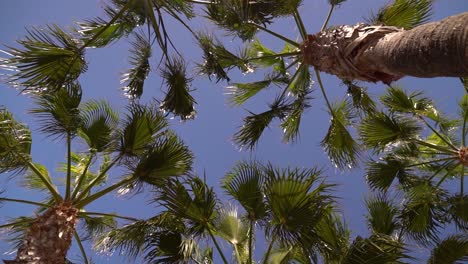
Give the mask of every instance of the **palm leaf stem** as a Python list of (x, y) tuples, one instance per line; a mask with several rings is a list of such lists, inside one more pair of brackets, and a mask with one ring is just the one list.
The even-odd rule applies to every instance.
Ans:
[(52, 206), (48, 204), (42, 203), (26, 200), (21, 199), (5, 198), (0, 198), (0, 201), (4, 201), (20, 203), (35, 205), (50, 208), (48, 207), (52, 207)]
[(74, 237), (77, 243), (83, 258), (85, 264), (89, 264), (89, 262), (85, 251), (80, 238), (76, 231), (74, 233)]
[(255, 23), (249, 22), (246, 24), (252, 25), (259, 29), (276, 37), (298, 48), (300, 47), (300, 44), (292, 40), (281, 35), (266, 28), (262, 26)]
[(274, 243), (276, 239), (276, 236), (274, 235), (273, 234), (272, 239), (269, 244), (266, 254), (265, 253), (263, 264), (267, 264), (269, 257), (270, 254)]
[(466, 139), (467, 131), (466, 126), (468, 115), (468, 114), (464, 116), (464, 118), (462, 128), (462, 145), (465, 146), (466, 146)]
[(122, 157), (122, 155), (120, 155), (114, 159), (97, 177), (92, 180), (89, 184), (80, 194), (76, 200), (79, 201), (90, 191), (92, 187), (100, 181), (106, 174)]
[(449, 160), (453, 160), (457, 157), (456, 156), (452, 156), (450, 157), (444, 158), (431, 160), (429, 161), (418, 163), (412, 164), (405, 167), (407, 168), (414, 167), (418, 166), (425, 165), (432, 163), (443, 161)]
[(62, 198), (58, 192), (54, 187), (42, 173), (38, 170), (34, 164), (30, 161), (25, 160), (21, 155), (19, 155), (23, 160), (27, 162), (28, 167), (35, 173), (44, 184), (47, 188), (56, 201), (58, 202), (62, 201)]
[(219, 245), (210, 228), (208, 228), (208, 232), (215, 245), (215, 246), (217, 249), (221, 257), (222, 258), (224, 263), (227, 264), (228, 264), (228, 262), (221, 249)]
[(130, 217), (122, 216), (114, 214), (108, 213), (93, 212), (89, 212), (85, 211), (86, 212), (80, 212), (79, 215), (89, 215), (89, 216), (93, 215), (102, 216), (106, 216), (118, 218), (122, 219), (137, 222), (135, 221), (139, 221), (139, 219)]
[(14, 226), (19, 224), (23, 224), (33, 222), (37, 219), (33, 219), (29, 218), (27, 219), (25, 219), (9, 223), (8, 224), (0, 225), (0, 229), (7, 228), (11, 226)]
[(295, 21), (297, 26), (298, 26), (300, 32), (303, 40), (306, 40), (307, 38), (307, 32), (303, 22), (297, 9), (297, 7), (293, 14), (294, 16)]
[(456, 147), (448, 140), (444, 137), (427, 122), (423, 117), (418, 115), (419, 119), (434, 133), (443, 141), (449, 146), (453, 149), (457, 151), (458, 151), (457, 147)]
[(451, 173), (453, 169), (449, 170), (448, 170), (446, 174), (441, 178), (435, 187), (435, 188), (439, 188), (439, 187)]
[(214, 4), (214, 3), (210, 1), (206, 1), (192, 0), (186, 0), (186, 1), (191, 3), (198, 4), (207, 5)]
[(66, 187), (65, 200), (69, 200), (70, 199), (71, 187), (71, 146), (71, 135), (68, 131), (66, 141), (67, 139), (67, 168), (66, 183)]
[(79, 176), (78, 181), (71, 196), (71, 200), (74, 200), (80, 189), (86, 177), (87, 172), (95, 155), (96, 154), (92, 153), (87, 162), (84, 169), (82, 174)]
[(319, 71), (316, 69), (314, 69), (316, 74), (317, 80), (317, 81), (319, 84), (320, 89), (323, 96), (326, 102), (327, 106), (328, 110), (329, 109), (332, 116), (334, 119), (335, 114), (330, 102), (326, 94), (323, 83), (321, 79)]
[(251, 61), (263, 59), (268, 58), (288, 57), (291, 56), (299, 55), (303, 52), (297, 51), (293, 52), (279, 53), (278, 54), (268, 55), (257, 57), (252, 58), (248, 58), (247, 61)]
[(251, 220), (249, 222), (249, 236), (248, 245), (249, 249), (248, 254), (248, 264), (252, 264), (252, 250), (253, 250), (252, 246), (253, 238), (252, 240), (253, 232), (254, 222), (255, 221)]
[[(151, 8), (151, 12), (149, 12), (149, 15), (150, 21), (153, 27), (153, 29), (156, 35), (156, 37), (161, 48), (163, 53), (163, 56), (167, 57), (168, 52), (167, 51), (167, 46), (163, 43), (163, 39), (157, 23), (155, 15), (153, 10)], [(151, 1), (149, 0), (147, 0), (147, 5), (150, 7), (152, 7)]]
[[(283, 91), (279, 98), (282, 99), (283, 99), (286, 94), (286, 93), (289, 89), (289, 88), (292, 83), (292, 81), (288, 83), (288, 84)], [(290, 79), (293, 80), (298, 76), (296, 75), (299, 75), (301, 70), (302, 70), (302, 66), (303, 68), (305, 64), (301, 64), (294, 74), (292, 78)]]
[(328, 14), (324, 23), (322, 26), (321, 30), (319, 31), (324, 31), (326, 28), (333, 12), (334, 10), (335, 5), (333, 4), (332, 4)]
[(239, 253), (239, 252), (237, 244), (233, 244), (234, 250), (236, 255), (237, 261), (237, 263), (242, 263), (240, 254)]
[(458, 155), (458, 152), (455, 151), (447, 148), (445, 147), (440, 146), (429, 143), (418, 139), (413, 139), (415, 142), (421, 145), (437, 150), (442, 151), (447, 153), (451, 153), (457, 155)]
[(190, 258), (197, 264), (203, 264), (200, 262), (192, 256)]
[(435, 176), (445, 168), (449, 166), (453, 163), (455, 162), (455, 160), (451, 160), (453, 161), (447, 162), (442, 166), (435, 172), (432, 175), (429, 179), (429, 181), (432, 181)]
[(463, 200), (464, 190), (464, 180), (465, 174), (464, 176), (465, 170), (465, 166), (461, 166), (460, 184), (460, 196)]
[(167, 12), (174, 18), (178, 21), (197, 39), (197, 35), (195, 33), (188, 24), (175, 13), (172, 9), (172, 8), (169, 8), (169, 7), (164, 10)]
[(78, 208), (82, 208), (92, 202), (96, 200), (110, 192), (115, 190), (122, 186), (135, 180), (135, 178), (134, 177), (130, 177), (114, 184), (98, 192), (83, 199), (76, 203), (76, 207)]

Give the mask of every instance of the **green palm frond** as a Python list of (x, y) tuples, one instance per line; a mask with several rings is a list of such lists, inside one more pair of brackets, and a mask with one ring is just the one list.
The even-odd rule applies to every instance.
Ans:
[(190, 94), (190, 84), (192, 79), (188, 77), (186, 72), (187, 66), (181, 57), (174, 57), (171, 59), (166, 60), (165, 67), (161, 70), (161, 74), (167, 86), (167, 90), (165, 98), (161, 104), (161, 109), (180, 117), (183, 120), (196, 118), (195, 117), (196, 112), (194, 106), (196, 103), (194, 99)]
[(448, 202), (450, 206), (449, 212), (451, 216), (457, 227), (461, 230), (468, 230), (468, 195), (465, 195), (461, 196), (458, 194), (448, 199)]
[(191, 170), (193, 161), (193, 155), (186, 145), (175, 134), (167, 133), (164, 137), (158, 138), (153, 144), (149, 146), (146, 152), (139, 159), (138, 163), (130, 164), (130, 168), (137, 180), (150, 184), (158, 186), (162, 186), (164, 184), (164, 180), (170, 177), (174, 177), (186, 175)]
[(372, 114), (376, 112), (376, 104), (368, 94), (366, 88), (362, 87), (355, 83), (347, 81), (344, 81), (344, 83), (347, 87), (348, 88), (347, 93), (351, 98), (352, 104), (353, 107), (361, 112), (365, 114)]
[(387, 26), (392, 26), (401, 27), (407, 29), (411, 29), (428, 21), (430, 18), (432, 11), (432, 0), (395, 0), (394, 2), (380, 9), (376, 14), (372, 14), (370, 20), (369, 18), (369, 23), (375, 25), (381, 24)]
[(320, 184), (316, 189), (312, 189), (320, 174), (320, 171), (316, 169), (301, 169), (295, 168), (279, 169), (268, 165), (265, 170), (266, 175), (264, 192), (266, 200), (271, 212), (271, 220), (265, 231), (270, 239), (277, 238), (280, 243), (291, 246), (297, 243), (305, 245), (314, 239), (316, 235), (313, 231), (314, 227), (318, 224), (324, 213), (331, 204), (332, 200), (327, 193), (332, 185)]
[(280, 75), (268, 75), (264, 80), (250, 83), (232, 83), (226, 88), (227, 92), (225, 93), (230, 96), (229, 101), (232, 104), (238, 106), (244, 104), (248, 100), (260, 92), (268, 87), (272, 84), (279, 84), (277, 85), (288, 83), (289, 80), (287, 78)]
[(468, 93), (468, 77), (462, 77), (464, 78), (460, 78), (460, 80), (462, 83), (466, 93)]
[(309, 70), (309, 67), (305, 64), (301, 64), (292, 78), (288, 85), (288, 89), (292, 94), (296, 96), (300, 96), (309, 93), (312, 82)]
[(22, 244), (23, 240), (29, 229), (34, 222), (36, 218), (22, 216), (8, 220), (6, 224), (4, 224), (0, 230), (2, 230), (2, 239), (6, 239), (12, 246), (14, 248), (19, 248)]
[(81, 108), (80, 112), (81, 114), (82, 124), (78, 131), (78, 135), (85, 140), (90, 148), (98, 152), (105, 151), (111, 144), (113, 139), (112, 136), (117, 126), (119, 118), (118, 114), (111, 107), (106, 101), (87, 101)]
[(240, 162), (229, 172), (224, 176), (223, 181), (222, 188), (226, 190), (226, 192), (240, 203), (246, 211), (250, 220), (257, 220), (262, 218), (266, 213), (266, 206), (263, 199), (263, 192), (262, 192), (264, 177), (260, 163), (254, 162), (245, 162)]
[(38, 176), (34, 171), (28, 170), (21, 181), (21, 185), (29, 189), (33, 189), (42, 191), (46, 191), (49, 189), (48, 188), (44, 183), (43, 179), (45, 179), (52, 185), (53, 185), (52, 180), (45, 166), (42, 165), (37, 163), (34, 163), (34, 165), (40, 172), (42, 176), (43, 174), (43, 178), (38, 177)]
[(49, 91), (59, 89), (65, 84), (72, 82), (77, 79), (80, 74), (85, 71), (87, 67), (83, 56), (83, 52), (79, 47), (79, 42), (74, 38), (55, 25), (51, 25), (44, 29), (32, 28), (24, 39), (17, 41), (21, 48), (16, 48), (10, 47), (6, 53), (12, 56), (3, 61), (6, 68), (15, 71), (9, 78), (10, 84), (21, 86), (24, 90), (35, 91)]
[(251, 59), (251, 63), (256, 66), (263, 67), (270, 67), (276, 64), (280, 64), (283, 61), (281, 57), (275, 57), (276, 53), (271, 50), (265, 46), (261, 42), (258, 38), (254, 38), (256, 39), (251, 43), (250, 44), (247, 50), (248, 52), (249, 58)]
[(299, 131), (302, 115), (306, 109), (310, 107), (310, 102), (312, 98), (309, 94), (312, 90), (310, 90), (304, 94), (298, 96), (290, 105), (290, 111), (284, 119), (284, 121), (281, 125), (284, 134), (283, 138), (285, 142), (293, 142), (297, 139), (299, 135)]
[(216, 211), (217, 199), (212, 187), (208, 187), (204, 181), (197, 177), (193, 177), (187, 182), (187, 186), (178, 181), (168, 181), (165, 186), (157, 195), (154, 201), (159, 203), (167, 209), (171, 213), (183, 220), (187, 228), (188, 233), (195, 236), (202, 236), (211, 229), (212, 224), (216, 216)]
[(343, 220), (337, 215), (331, 212), (329, 212), (323, 216), (316, 228), (317, 235), (319, 236), (319, 242), (317, 246), (319, 250), (321, 255), (326, 263), (338, 263), (342, 259), (349, 247), (350, 231), (347, 227)]
[(363, 264), (386, 263), (407, 263), (403, 261), (406, 258), (411, 258), (406, 253), (404, 245), (400, 242), (388, 236), (382, 235), (373, 235), (368, 238), (363, 238), (359, 236), (354, 240), (342, 262), (342, 264)]
[[(121, 16), (118, 20), (110, 25), (106, 25), (109, 23), (103, 19), (98, 17), (93, 19), (84, 20), (83, 22), (77, 22), (78, 28), (78, 32), (82, 37), (83, 41), (89, 41), (95, 38), (89, 45), (91, 47), (104, 47), (121, 38), (128, 35), (137, 25), (138, 23), (133, 16)], [(112, 9), (108, 5), (105, 9)], [(97, 38), (94, 37), (99, 34)], [(111, 15), (117, 15), (114, 13)], [(111, 12), (115, 12), (114, 10)]]
[[(459, 115), (461, 116), (463, 124), (466, 124), (468, 121), (468, 94), (465, 94), (458, 104), (459, 106)], [(465, 142), (468, 132), (468, 128), (467, 130), (465, 126), (464, 132), (463, 130), (461, 135), (462, 139), (462, 142)], [(467, 82), (468, 84), (468, 81)]]
[(162, 112), (158, 110), (156, 106), (149, 106), (133, 104), (128, 109), (128, 113), (121, 124), (120, 135), (120, 144), (119, 149), (122, 155), (125, 155), (130, 157), (143, 154), (146, 150), (146, 147), (153, 142), (155, 138), (167, 131), (168, 127), (168, 123)]
[(213, 36), (208, 34), (200, 33), (197, 36), (198, 43), (203, 52), (204, 63), (198, 65), (199, 70), (200, 74), (207, 75), (211, 81), (211, 76), (215, 76), (218, 82), (222, 80), (230, 81), (226, 71), (231, 69), (235, 67), (244, 72), (248, 72), (252, 70), (250, 66), (247, 61), (246, 54), (240, 54), (239, 56), (232, 53), (225, 48), (220, 41)]
[(52, 93), (45, 93), (37, 94), (34, 99), (37, 107), (29, 111), (37, 117), (40, 124), (39, 130), (47, 135), (59, 138), (64, 137), (68, 134), (74, 136), (79, 128), (81, 127), (82, 123), (79, 106), (82, 98), (82, 91), (79, 83), (71, 83)]
[(398, 226), (397, 220), (397, 216), (398, 212), (397, 208), (390, 199), (383, 194), (379, 194), (375, 196), (366, 199), (366, 204), (368, 211), (367, 221), (370, 228), (374, 234), (381, 234), (391, 236)]
[(187, 263), (188, 260), (183, 253), (183, 236), (179, 232), (169, 231), (171, 230), (156, 232), (150, 235), (147, 241), (145, 256), (145, 260), (149, 263), (160, 264), (178, 264)]
[(141, 33), (134, 33), (134, 40), (131, 42), (132, 48), (130, 49), (131, 55), (129, 62), (132, 68), (127, 71), (123, 74), (121, 79), (121, 83), (125, 85), (122, 89), (127, 97), (131, 99), (136, 99), (140, 98), (143, 93), (143, 89), (144, 83), (151, 69), (150, 67), (149, 60), (152, 54), (151, 47), (148, 37)]
[(272, 250), (268, 259), (268, 264), (279, 264), (296, 263), (300, 264), (313, 263), (317, 263), (316, 260), (311, 262), (310, 258), (315, 257), (310, 255), (308, 256), (304, 253), (302, 248), (299, 246), (283, 246), (281, 247), (277, 247)]
[(347, 126), (351, 125), (351, 119), (355, 117), (354, 113), (349, 102), (343, 101), (332, 106), (332, 115), (331, 124), (325, 137), (321, 142), (321, 146), (324, 148), (333, 164), (340, 168), (352, 168), (356, 163), (359, 156), (359, 146), (350, 133), (347, 128)]
[(80, 236), (82, 240), (88, 240), (97, 237), (107, 231), (112, 229), (117, 228), (117, 223), (113, 217), (109, 215), (96, 217), (90, 217), (92, 216), (82, 214), (80, 217), (84, 233)]
[(378, 151), (382, 151), (390, 144), (409, 141), (417, 136), (421, 129), (414, 119), (394, 114), (386, 114), (381, 112), (374, 115), (366, 117), (362, 122), (358, 129), (359, 134), (364, 144)]
[(346, 1), (347, 0), (328, 0), (328, 2), (332, 5), (338, 5)]
[(8, 172), (19, 173), (25, 171), (31, 158), (30, 156), (32, 140), (31, 133), (28, 127), (24, 124), (17, 122), (13, 117), (12, 113), (0, 106), (0, 173)]
[(399, 180), (400, 184), (405, 185), (410, 181), (412, 177), (411, 170), (406, 168), (407, 163), (401, 160), (392, 158), (383, 158), (382, 161), (373, 161), (367, 162), (366, 173), (366, 179), (369, 186), (373, 189), (384, 191), (388, 190), (394, 181), (395, 177)]
[(465, 233), (465, 235), (453, 235), (439, 242), (436, 247), (432, 250), (431, 255), (427, 263), (430, 264), (460, 264), (464, 262), (468, 261), (468, 237)]

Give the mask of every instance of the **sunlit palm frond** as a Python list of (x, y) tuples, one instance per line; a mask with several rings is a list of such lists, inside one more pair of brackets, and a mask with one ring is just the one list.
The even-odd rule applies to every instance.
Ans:
[(34, 99), (37, 107), (30, 110), (30, 112), (37, 117), (40, 125), (39, 130), (43, 133), (57, 138), (64, 137), (68, 135), (74, 136), (79, 128), (81, 127), (82, 123), (79, 106), (82, 98), (82, 91), (79, 83), (71, 83), (65, 86), (64, 86), (53, 93), (45, 93), (37, 94)]
[(300, 246), (283, 246), (281, 247), (277, 247), (272, 250), (268, 259), (268, 264), (279, 264), (296, 263), (300, 264), (313, 263), (317, 263), (316, 260), (311, 262), (310, 258), (315, 257), (310, 255), (305, 254)]
[(196, 112), (193, 104), (196, 104), (195, 100), (190, 93), (190, 84), (192, 79), (187, 76), (187, 65), (181, 57), (174, 57), (171, 59), (166, 60), (166, 66), (161, 70), (161, 74), (167, 86), (167, 90), (165, 98), (161, 104), (161, 109), (180, 117), (183, 120), (196, 118), (195, 117)]
[(229, 102), (232, 104), (238, 106), (244, 104), (248, 100), (260, 92), (268, 87), (272, 84), (284, 84), (288, 82), (288, 79), (282, 76), (278, 75), (268, 75), (264, 80), (255, 82), (247, 83), (231, 83), (226, 89), (226, 94), (230, 95)]
[(342, 262), (342, 264), (363, 264), (386, 263), (407, 263), (403, 260), (411, 258), (406, 253), (407, 251), (401, 242), (385, 235), (373, 235), (368, 238), (363, 238), (359, 236), (354, 240), (349, 249)]
[(243, 72), (247, 72), (251, 70), (251, 68), (248, 64), (244, 54), (239, 55), (239, 56), (232, 53), (225, 48), (220, 41), (213, 36), (208, 34), (200, 33), (197, 36), (198, 43), (203, 52), (204, 63), (198, 65), (200, 73), (206, 75), (211, 79), (211, 76), (215, 76), (218, 82), (222, 80), (230, 81), (226, 71), (231, 69), (235, 67)]
[(355, 83), (347, 81), (344, 81), (344, 83), (347, 87), (348, 88), (347, 93), (351, 98), (352, 104), (353, 107), (361, 112), (365, 114), (372, 114), (376, 112), (376, 104), (368, 94), (366, 88), (362, 87)]
[(130, 156), (140, 155), (144, 153), (147, 146), (153, 143), (154, 139), (165, 132), (168, 127), (168, 123), (163, 114), (163, 113), (154, 106), (149, 106), (133, 104), (128, 107), (128, 113), (121, 124), (120, 135), (120, 144), (119, 148), (122, 155)]
[[(46, 191), (49, 189), (48, 188), (44, 183), (43, 179), (39, 177), (38, 176), (34, 171), (28, 170), (21, 181), (21, 185), (29, 189), (33, 189), (42, 191)], [(34, 162), (34, 166), (40, 171), (41, 175), (43, 175), (45, 179), (49, 181), (50, 184), (52, 184), (52, 180), (45, 166), (42, 165)]]
[(174, 134), (168, 133), (164, 137), (158, 138), (154, 143), (150, 145), (145, 153), (136, 164), (130, 164), (130, 168), (137, 180), (150, 184), (158, 186), (162, 186), (164, 184), (164, 180), (170, 177), (176, 177), (186, 175), (191, 170), (193, 161), (193, 154), (183, 142)]
[(378, 151), (383, 151), (389, 144), (401, 142), (410, 141), (417, 136), (421, 129), (414, 119), (394, 114), (386, 114), (381, 112), (374, 115), (366, 117), (358, 128), (359, 135), (365, 145)]
[(321, 142), (321, 146), (324, 148), (333, 164), (340, 168), (352, 168), (356, 163), (359, 156), (359, 146), (350, 133), (347, 128), (347, 126), (351, 125), (351, 119), (355, 117), (355, 116), (350, 103), (346, 101), (343, 101), (332, 105), (332, 115), (331, 124), (325, 137)]
[(432, 249), (431, 255), (427, 263), (428, 264), (455, 264), (462, 263), (468, 261), (468, 237), (465, 233), (465, 235), (453, 235), (439, 242), (433, 250)]
[(148, 37), (141, 33), (134, 33), (134, 39), (131, 43), (132, 47), (130, 50), (131, 56), (129, 62), (132, 68), (127, 71), (123, 74), (121, 79), (121, 83), (125, 85), (122, 89), (127, 97), (130, 99), (136, 99), (140, 98), (143, 93), (143, 89), (144, 83), (150, 71), (150, 67), (149, 60), (152, 54), (151, 47)]
[(296, 96), (300, 96), (309, 93), (309, 92), (311, 88), (312, 82), (309, 70), (309, 67), (305, 64), (301, 64), (294, 75), (291, 80), (288, 84), (288, 89), (292, 94)]
[(287, 115), (284, 119), (284, 121), (281, 125), (284, 134), (283, 138), (285, 142), (293, 142), (297, 140), (299, 136), (299, 131), (302, 115), (306, 109), (307, 109), (311, 106), (310, 102), (313, 98), (309, 95), (313, 90), (308, 90), (303, 94), (299, 95), (290, 105), (290, 110)]
[(344, 256), (349, 247), (350, 231), (347, 227), (343, 220), (337, 215), (332, 212), (328, 212), (328, 213), (324, 215), (318, 224), (316, 228), (317, 235), (320, 237), (319, 242), (317, 246), (320, 254), (326, 263), (338, 263)]
[(118, 114), (110, 106), (106, 101), (87, 101), (81, 108), (80, 112), (81, 114), (82, 124), (78, 131), (78, 135), (85, 140), (90, 148), (98, 152), (105, 151), (111, 144), (113, 139), (112, 136), (117, 126), (119, 118)]
[(395, 112), (407, 113), (418, 114), (424, 114), (430, 111), (438, 112), (434, 107), (432, 100), (426, 97), (422, 97), (422, 92), (414, 92), (409, 94), (399, 86), (393, 86), (387, 89), (387, 93), (382, 96), (381, 99), (382, 102), (390, 111)]
[(24, 124), (20, 123), (14, 119), (12, 113), (0, 106), (0, 173), (9, 172), (17, 173), (24, 172), (27, 167), (27, 163), (32, 159), (30, 157), (32, 140), (31, 133), (28, 127)]
[[(109, 25), (107, 25), (109, 22), (99, 17), (92, 19), (85, 20), (81, 22), (77, 22), (78, 28), (78, 33), (80, 33), (84, 41), (89, 41), (95, 38), (90, 44), (89, 42), (89, 47), (104, 47), (121, 38), (128, 35), (137, 25), (137, 21), (135, 20), (133, 16), (121, 16), (120, 19)], [(110, 6), (105, 8), (110, 9)], [(117, 15), (114, 12), (113, 16)], [(94, 37), (98, 34), (98, 37)]]
[(258, 38), (254, 38), (256, 39), (250, 43), (248, 48), (247, 50), (249, 58), (250, 59), (252, 64), (256, 66), (263, 67), (270, 67), (276, 64), (278, 64), (282, 62), (282, 58), (278, 56), (278, 57), (273, 56), (277, 54), (265, 46), (261, 42)]
[(222, 188), (226, 190), (228, 194), (236, 199), (241, 204), (248, 214), (248, 218), (251, 220), (257, 220), (262, 218), (266, 213), (266, 206), (263, 199), (263, 192), (262, 192), (264, 177), (261, 165), (256, 162), (239, 162), (231, 171), (226, 174), (223, 180)]
[[(459, 106), (459, 114), (461, 117), (463, 123), (466, 124), (468, 121), (468, 94), (465, 94), (461, 99), (458, 104)], [(461, 137), (465, 139), (468, 133), (468, 129), (465, 128), (465, 129), (466, 130), (461, 132), (465, 134), (462, 134)], [(467, 82), (468, 84), (468, 81)]]
[(44, 29), (32, 28), (24, 39), (18, 41), (20, 48), (9, 47), (7, 54), (12, 56), (3, 61), (5, 68), (13, 71), (9, 78), (9, 82), (14, 85), (18, 85), (25, 90), (32, 91), (47, 91), (59, 89), (65, 84), (72, 82), (77, 79), (80, 74), (85, 71), (87, 67), (83, 56), (83, 52), (79, 47), (79, 42), (74, 38), (55, 25), (51, 25)]
[(397, 220), (397, 216), (398, 212), (397, 208), (390, 199), (383, 194), (378, 194), (377, 196), (366, 198), (366, 204), (368, 212), (367, 220), (370, 228), (374, 234), (381, 234), (391, 236), (394, 232), (398, 226)]
[(380, 9), (376, 14), (372, 14), (369, 20), (369, 24), (381, 24), (387, 26), (392, 26), (401, 27), (407, 29), (411, 29), (428, 21), (432, 13), (432, 4), (433, 0), (395, 0), (394, 2)]

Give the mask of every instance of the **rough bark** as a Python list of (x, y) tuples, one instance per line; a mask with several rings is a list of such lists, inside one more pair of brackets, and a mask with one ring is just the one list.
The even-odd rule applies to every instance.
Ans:
[(427, 78), (443, 76), (450, 77), (463, 77), (468, 76), (468, 11), (461, 14), (449, 17), (443, 20), (422, 25), (410, 30), (387, 26), (372, 26), (361, 24), (354, 26), (340, 26), (308, 36), (308, 40), (303, 43), (302, 48), (304, 63), (314, 66), (319, 70), (335, 75), (346, 80), (360, 80), (374, 82), (381, 81), (388, 84), (405, 76), (411, 76)]
[(66, 255), (70, 247), (73, 235), (75, 231), (75, 226), (77, 219), (78, 210), (69, 204), (63, 203), (47, 210), (34, 221), (28, 231), (21, 245), (18, 250), (16, 260), (4, 260), (4, 263), (9, 264), (60, 264), (65, 262)]

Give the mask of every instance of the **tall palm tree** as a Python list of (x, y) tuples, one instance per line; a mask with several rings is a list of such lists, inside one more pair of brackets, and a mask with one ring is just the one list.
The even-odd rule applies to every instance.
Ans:
[[(82, 252), (85, 263), (88, 263), (76, 225), (81, 222), (90, 235), (103, 229), (107, 226), (116, 227), (115, 219), (135, 221), (136, 219), (109, 213), (85, 211), (86, 207), (110, 192), (121, 189), (138, 191), (139, 187), (144, 185), (159, 186), (168, 178), (184, 176), (191, 168), (193, 156), (181, 140), (169, 128), (163, 113), (155, 107), (135, 104), (129, 105), (125, 115), (119, 122), (119, 115), (104, 101), (81, 102), (81, 87), (76, 81), (51, 93), (40, 93), (32, 95), (37, 107), (29, 112), (38, 118), (39, 131), (54, 139), (65, 143), (66, 155), (65, 164), (59, 167), (65, 179), (65, 186), (59, 187), (43, 165), (33, 162), (31, 133), (27, 126), (14, 119), (11, 113), (4, 109), (0, 110), (0, 173), (21, 177), (25, 186), (46, 194), (47, 201), (33, 201), (21, 199), (17, 197), (0, 197), (0, 201), (37, 205), (37, 217), (20, 217), (2, 225), (0, 227), (15, 234), (18, 246), (16, 259), (5, 263), (64, 263), (67, 253), (74, 237)], [(75, 142), (85, 143), (86, 148), (72, 151)]]

